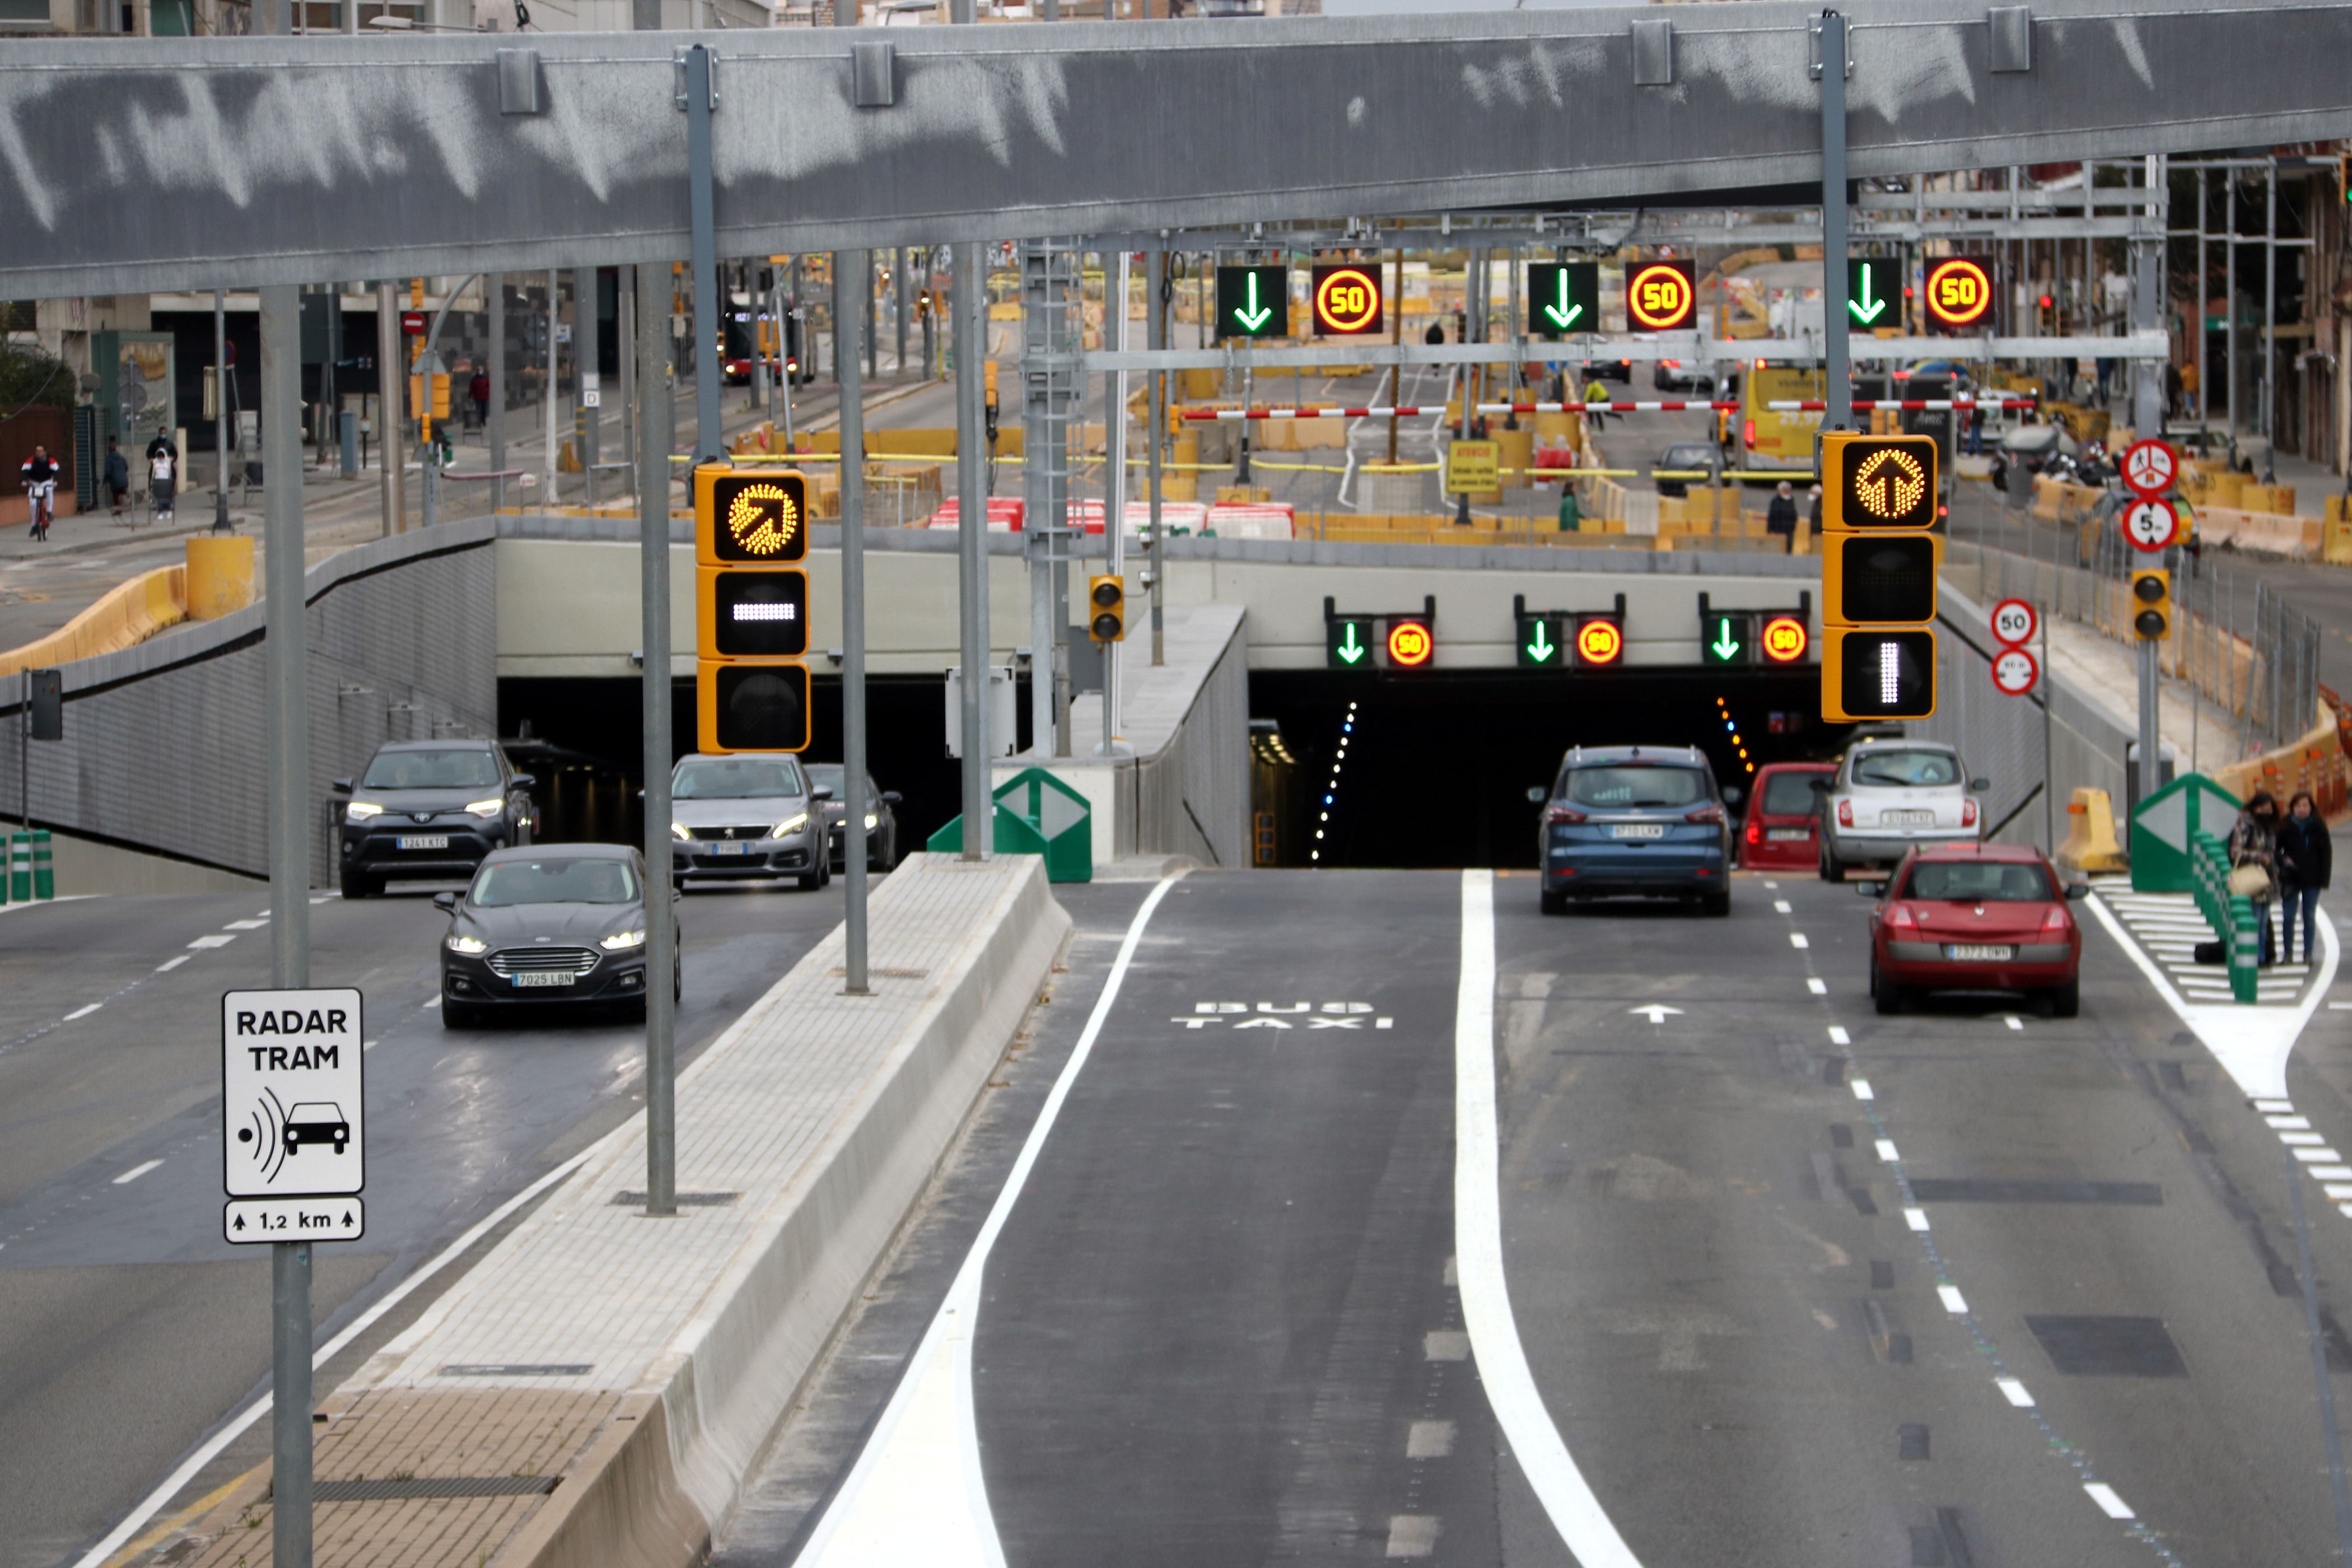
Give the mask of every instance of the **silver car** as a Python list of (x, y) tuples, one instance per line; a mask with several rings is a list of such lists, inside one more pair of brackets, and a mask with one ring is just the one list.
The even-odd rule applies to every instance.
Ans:
[(822, 803), (832, 792), (813, 785), (794, 757), (776, 754), (697, 755), (679, 760), (671, 780), (673, 875), (681, 889), (692, 882), (796, 877), (802, 889), (818, 889), (830, 880)]
[(1944, 743), (1904, 739), (1864, 741), (1849, 748), (1833, 776), (1815, 783), (1822, 799), (1820, 873), (1823, 880), (1840, 881), (1850, 868), (1863, 865), (1891, 866), (1913, 847), (1979, 840), (1983, 828), (1981, 806), (1976, 796), (1990, 786), (1986, 779), (1969, 780), (1957, 749)]

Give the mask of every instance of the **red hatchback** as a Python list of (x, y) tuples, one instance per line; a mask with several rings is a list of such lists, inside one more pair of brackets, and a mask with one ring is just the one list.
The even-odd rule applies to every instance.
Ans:
[(2069, 1018), (2078, 1014), (2081, 932), (2067, 902), (2088, 892), (2087, 885), (2065, 886), (2042, 851), (2030, 846), (1957, 843), (1920, 847), (1908, 853), (1886, 880), (1861, 884), (1860, 890), (1881, 900), (1872, 912), (1871, 989), (1879, 1014), (1896, 1014), (1914, 993), (1945, 990), (2024, 992), (2048, 997), (2053, 1016)]
[(1814, 779), (1832, 780), (1837, 772), (1835, 763), (1770, 763), (1759, 770), (1748, 803), (1740, 840), (1740, 864), (1744, 868), (1811, 870), (1818, 866), (1821, 795), (1812, 788)]

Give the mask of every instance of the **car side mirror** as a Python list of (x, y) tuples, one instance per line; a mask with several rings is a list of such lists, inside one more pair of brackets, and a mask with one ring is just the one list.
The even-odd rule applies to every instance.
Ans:
[(829, 801), (835, 798), (835, 792), (830, 787), (822, 785), (812, 788), (811, 798), (817, 801)]
[(1989, 778), (1979, 777), (1969, 781), (1968, 788), (1970, 793), (1985, 793), (1990, 789), (1991, 782)]
[(534, 774), (527, 773), (518, 773), (512, 776), (510, 787), (516, 790), (527, 790), (532, 788), (538, 782)]
[(2086, 899), (2093, 890), (2087, 882), (2078, 882), (2068, 885), (2065, 890), (2065, 898), (2072, 900)]
[(1532, 804), (1542, 805), (1548, 800), (1549, 792), (1545, 786), (1529, 786), (1526, 792), (1528, 800)]
[(458, 895), (446, 891), (433, 894), (432, 902), (436, 908), (445, 912), (455, 913)]
[(348, 795), (353, 792), (354, 782), (352, 778), (344, 777), (333, 779), (331, 783), (331, 793)]
[(1858, 896), (1875, 899), (1884, 898), (1889, 886), (1887, 879), (1864, 880), (1853, 885)]
[(880, 796), (882, 802), (894, 807), (903, 804), (903, 796), (900, 792), (893, 791), (883, 791)]
[(1721, 793), (1723, 800), (1727, 806), (1738, 806), (1744, 797), (1744, 793), (1738, 785), (1724, 786)]

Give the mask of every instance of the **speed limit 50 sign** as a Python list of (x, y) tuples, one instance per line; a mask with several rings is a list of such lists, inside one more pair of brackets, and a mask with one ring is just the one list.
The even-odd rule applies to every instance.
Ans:
[(2038, 613), (2030, 603), (2022, 599), (2010, 598), (2000, 602), (1993, 609), (1990, 619), (1991, 630), (1996, 639), (2005, 647), (2017, 647), (2032, 641), (2038, 631)]

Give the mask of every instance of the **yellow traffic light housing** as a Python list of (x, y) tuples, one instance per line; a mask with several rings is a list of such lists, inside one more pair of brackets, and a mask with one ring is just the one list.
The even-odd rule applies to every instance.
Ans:
[(1123, 578), (1116, 575), (1095, 575), (1088, 580), (1088, 636), (1096, 643), (1110, 643), (1123, 640), (1125, 606)]
[(696, 563), (698, 750), (707, 753), (804, 750), (810, 742), (809, 675), (802, 658), (809, 646), (809, 601), (806, 570), (808, 498), (805, 476), (797, 470), (739, 469), (728, 464), (703, 464), (694, 473)]
[(1820, 437), (1823, 485), (1822, 706), (1826, 721), (1927, 718), (1935, 712), (1937, 582), (1942, 543), (1934, 531), (1939, 505), (1938, 448), (1934, 437), (1831, 432)]
[(2133, 628), (2137, 637), (2143, 641), (2159, 641), (2169, 636), (2171, 610), (2168, 571), (2158, 568), (2135, 568), (2131, 574)]

